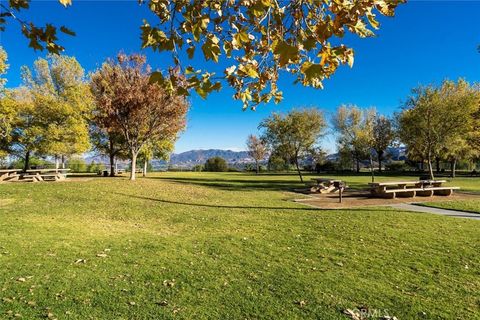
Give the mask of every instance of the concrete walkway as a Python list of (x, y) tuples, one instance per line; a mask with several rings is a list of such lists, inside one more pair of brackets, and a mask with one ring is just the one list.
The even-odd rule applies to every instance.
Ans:
[(453, 210), (442, 209), (438, 208), (428, 207), (412, 204), (406, 203), (401, 203), (397, 204), (392, 204), (388, 206), (399, 210), (419, 212), (435, 214), (453, 217), (480, 220), (480, 214), (471, 213)]

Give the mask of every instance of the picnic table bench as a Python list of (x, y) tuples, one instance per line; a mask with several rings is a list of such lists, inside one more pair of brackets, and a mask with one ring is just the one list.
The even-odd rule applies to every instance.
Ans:
[(447, 196), (452, 194), (454, 189), (455, 190), (461, 189), (458, 187), (451, 187), (443, 186), (441, 185), (447, 181), (444, 180), (420, 180), (416, 181), (405, 181), (389, 182), (369, 183), (372, 195), (386, 198), (407, 197), (440, 195)]
[(328, 193), (340, 192), (339, 191), (339, 186), (344, 184), (342, 180), (335, 179), (321, 178), (313, 178), (310, 180), (315, 181), (316, 184), (309, 189), (313, 192)]
[(33, 182), (50, 181), (59, 181), (64, 180), (66, 179), (67, 173), (70, 169), (31, 169), (26, 171), (26, 174), (22, 175), (22, 180), (25, 180)]
[(21, 169), (1, 169), (0, 172), (0, 182), (5, 181), (15, 181), (19, 179), (21, 175), (17, 174), (23, 170)]

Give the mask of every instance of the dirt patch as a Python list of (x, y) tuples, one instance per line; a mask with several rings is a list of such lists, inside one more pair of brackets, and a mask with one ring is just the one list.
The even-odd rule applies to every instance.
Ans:
[(308, 198), (294, 200), (294, 201), (315, 207), (325, 209), (336, 209), (355, 208), (369, 206), (384, 206), (393, 204), (406, 203), (438, 202), (443, 201), (465, 200), (480, 199), (480, 195), (457, 192), (450, 196), (412, 197), (390, 199), (376, 198), (370, 196), (370, 193), (365, 192), (348, 191), (344, 193), (342, 203), (339, 203), (339, 198), (338, 194), (312, 194), (308, 195)]

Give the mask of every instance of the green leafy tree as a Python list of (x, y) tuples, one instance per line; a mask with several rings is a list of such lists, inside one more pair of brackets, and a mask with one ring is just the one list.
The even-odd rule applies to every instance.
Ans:
[(207, 160), (204, 165), (204, 170), (202, 171), (213, 172), (224, 172), (228, 171), (228, 165), (225, 159), (224, 159), (220, 157), (214, 157), (207, 159)]
[(4, 47), (0, 46), (0, 95), (3, 91), (5, 85), (7, 81), (8, 80), (2, 77), (6, 74), (9, 67), (8, 62), (7, 64), (8, 58), (6, 51), (2, 48)]
[(38, 147), (40, 153), (54, 155), (58, 167), (58, 160), (61, 156), (63, 166), (65, 162), (65, 157), (87, 151), (90, 147), (89, 142), (88, 120), (91, 112), (93, 101), (88, 85), (85, 81), (84, 70), (74, 57), (50, 55), (46, 59), (40, 58), (35, 61), (33, 70), (23, 66), (22, 76), (25, 85), (31, 92), (33, 104), (39, 120), (43, 126), (43, 133), (44, 137)]
[(333, 120), (333, 127), (337, 134), (337, 140), (338, 148), (344, 151), (349, 150), (355, 162), (357, 174), (360, 170), (360, 161), (369, 159), (373, 180), (373, 163), (372, 154), (374, 143), (374, 127), (375, 115), (376, 113), (374, 109), (369, 109), (363, 110), (354, 105), (342, 105), (337, 110)]
[(262, 140), (266, 142), (272, 150), (283, 156), (283, 158), (294, 164), (296, 168), (301, 181), (303, 182), (303, 177), (301, 173), (299, 162), (302, 157), (308, 154), (311, 149), (316, 145), (325, 132), (326, 126), (326, 122), (323, 113), (316, 108), (308, 108), (303, 109), (295, 109), (284, 115), (275, 113), (261, 122), (259, 128), (263, 130)]
[(154, 143), (163, 139), (175, 136), (185, 127), (185, 120), (189, 105), (183, 97), (167, 94), (158, 84), (149, 82), (150, 67), (146, 63), (146, 57), (136, 54), (128, 56), (124, 54), (119, 54), (116, 60), (110, 60), (104, 63), (101, 68), (91, 76), (91, 89), (96, 101), (97, 107), (105, 113), (108, 119), (114, 121), (113, 126), (120, 129), (127, 147), (131, 162), (131, 169), (130, 180), (135, 180), (136, 163), (138, 155), (142, 148), (149, 143)]
[(393, 126), (392, 121), (388, 118), (382, 115), (376, 114), (373, 125), (373, 148), (376, 154), (380, 173), (382, 170), (382, 162), (385, 157), (385, 153), (388, 147), (392, 145), (396, 136)]
[(247, 139), (247, 143), (246, 143), (249, 156), (253, 158), (255, 161), (256, 170), (256, 174), (259, 174), (260, 169), (259, 166), (259, 162), (263, 160), (267, 156), (268, 150), (266, 145), (261, 139), (254, 135), (249, 135)]
[(269, 157), (268, 162), (268, 170), (271, 171), (277, 172), (284, 171), (288, 171), (290, 170), (290, 166), (288, 158), (287, 161), (284, 156), (277, 150), (272, 150)]
[(77, 157), (79, 156), (75, 157), (72, 157), (68, 162), (68, 168), (72, 170), (74, 172), (87, 172), (87, 165), (85, 161), (82, 157)]
[(42, 114), (34, 103), (32, 92), (27, 87), (20, 87), (9, 92), (15, 107), (15, 112), (14, 121), (12, 126), (11, 139), (8, 150), (9, 153), (14, 155), (23, 160), (24, 171), (28, 170), (30, 165), (30, 159), (34, 154), (39, 153), (40, 147), (45, 138), (45, 129)]
[(479, 104), (479, 93), (465, 81), (461, 79), (457, 82), (446, 80), (439, 87), (431, 86), (418, 87), (412, 90), (412, 95), (405, 104), (402, 111), (398, 116), (399, 134), (401, 141), (406, 145), (408, 150), (412, 149), (415, 156), (427, 161), (430, 177), (434, 179), (432, 161), (437, 157), (444, 158), (446, 154), (460, 154), (460, 150), (456, 144), (459, 140), (468, 137), (472, 129), (472, 116)]
[(141, 150), (139, 154), (139, 158), (143, 161), (143, 171), (142, 173), (143, 177), (146, 177), (149, 162), (153, 159), (165, 160), (165, 161), (169, 160), (170, 156), (174, 149), (174, 139), (164, 139), (162, 140), (150, 142), (144, 145)]
[(102, 165), (93, 161), (87, 166), (87, 171), (91, 173), (97, 173), (102, 169)]
[(461, 135), (457, 135), (459, 136), (453, 137), (446, 142), (442, 151), (442, 159), (450, 163), (451, 175), (452, 179), (456, 177), (456, 171), (457, 163), (461, 160), (473, 160), (477, 158), (479, 154), (478, 150), (477, 150), (470, 145), (466, 137), (462, 137)]
[(14, 100), (9, 92), (4, 87), (7, 80), (3, 77), (7, 72), (8, 68), (7, 59), (7, 55), (4, 49), (0, 45), (0, 158), (4, 158), (7, 154), (9, 150), (11, 139), (11, 132), (16, 110), (16, 105)]

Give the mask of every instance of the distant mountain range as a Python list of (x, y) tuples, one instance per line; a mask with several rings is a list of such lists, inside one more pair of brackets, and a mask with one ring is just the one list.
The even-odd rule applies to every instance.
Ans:
[[(214, 149), (207, 150), (192, 150), (180, 153), (176, 153), (172, 154), (169, 161), (159, 160), (154, 159), (151, 163), (155, 169), (160, 169), (165, 168), (170, 165), (174, 167), (191, 168), (196, 165), (203, 164), (205, 163), (207, 159), (214, 157), (220, 157), (226, 160), (230, 165), (237, 166), (242, 166), (245, 164), (254, 162), (254, 160), (249, 156), (247, 151), (238, 151)], [(93, 162), (108, 165), (109, 161), (108, 157), (95, 155), (85, 157), (86, 163), (91, 163)], [(118, 161), (119, 169), (128, 166), (128, 161)]]
[(247, 151), (236, 151), (228, 150), (212, 149), (207, 150), (192, 150), (176, 154), (172, 154), (170, 161), (171, 164), (203, 164), (208, 159), (214, 157), (220, 157), (224, 159), (229, 163), (238, 163), (251, 162), (254, 160), (249, 156)]
[[(169, 161), (157, 160), (153, 160), (151, 163), (155, 169), (161, 169), (170, 166), (182, 168), (191, 168), (196, 165), (203, 164), (211, 157), (220, 157), (226, 160), (231, 165), (237, 167), (242, 167), (246, 164), (254, 162), (254, 159), (249, 156), (247, 151), (238, 151), (214, 149), (209, 149), (207, 150), (192, 150), (180, 153), (176, 153), (172, 154)], [(388, 159), (393, 160), (405, 160), (405, 148), (389, 148), (387, 151), (389, 155)], [(85, 159), (88, 163), (94, 162), (108, 165), (109, 161), (107, 157), (101, 156), (90, 156)], [(326, 160), (335, 161), (338, 159), (338, 154), (329, 154)], [(118, 164), (120, 168), (128, 166), (128, 161), (119, 161)]]

